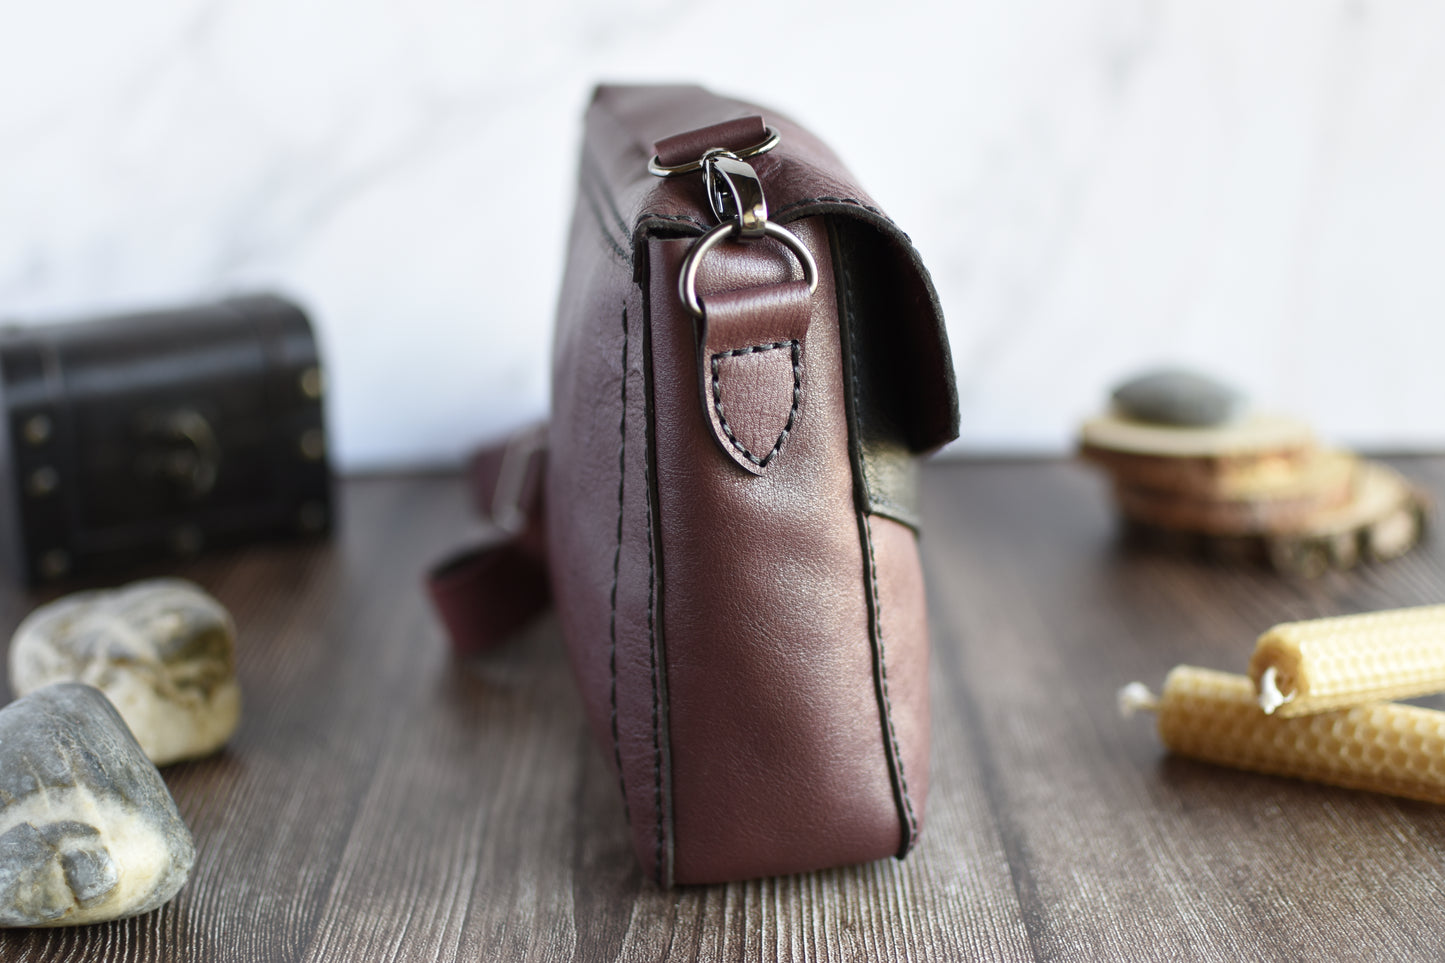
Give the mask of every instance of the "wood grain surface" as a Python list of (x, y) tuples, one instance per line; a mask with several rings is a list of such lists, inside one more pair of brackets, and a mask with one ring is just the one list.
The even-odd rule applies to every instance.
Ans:
[[(263, 547), (198, 561), (180, 569), (230, 605), (240, 624), (239, 669), (247, 703), (241, 727), (224, 755), (167, 769), (166, 778), (198, 842), (192, 879), (168, 907), (140, 919), (78, 929), (0, 932), (3, 961), (633, 960), (1434, 959), (1445, 957), (1445, 813), (1437, 807), (1214, 768), (1163, 755), (1148, 720), (1117, 717), (1114, 690), (1135, 678), (1156, 686), (1179, 661), (1243, 672), (1256, 635), (1278, 621), (1445, 600), (1445, 553), (1437, 537), (1405, 559), (1309, 581), (1127, 547), (1115, 535), (1101, 478), (1066, 463), (948, 463), (926, 470), (924, 551), (934, 631), (934, 780), (924, 838), (912, 857), (808, 875), (664, 892), (642, 879), (632, 860), (616, 786), (587, 733), (554, 623), (549, 620), (495, 654), (465, 667), (451, 663), (418, 587), (423, 566), (474, 534), (459, 478), (425, 477), (352, 480), (342, 485), (343, 531), (331, 545)], [(1440, 497), (1445, 491), (1445, 459), (1407, 459), (1397, 464)], [(0, 592), (0, 616), (11, 629), (40, 598)]]

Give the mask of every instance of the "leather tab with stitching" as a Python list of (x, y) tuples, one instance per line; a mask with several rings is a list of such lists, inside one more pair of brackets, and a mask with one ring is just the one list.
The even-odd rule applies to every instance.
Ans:
[(806, 334), (811, 311), (807, 282), (790, 281), (711, 295), (706, 300), (699, 356), (699, 383), (702, 406), (718, 446), (735, 464), (752, 474), (762, 475), (783, 453), (797, 417), (804, 390), (804, 366)]

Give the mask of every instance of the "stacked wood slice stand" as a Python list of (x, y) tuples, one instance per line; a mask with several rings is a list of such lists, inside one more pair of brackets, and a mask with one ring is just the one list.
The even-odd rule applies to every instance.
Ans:
[(1080, 454), (1109, 474), (1126, 537), (1134, 542), (1231, 559), (1262, 559), (1282, 572), (1308, 576), (1402, 555), (1420, 540), (1430, 511), (1426, 495), (1391, 468), (1346, 451), (1320, 446), (1308, 424), (1286, 416), (1244, 412), (1241, 395), (1226, 386), (1187, 371), (1161, 371), (1135, 378), (1114, 390), (1112, 412), (1088, 420), (1081, 431)]

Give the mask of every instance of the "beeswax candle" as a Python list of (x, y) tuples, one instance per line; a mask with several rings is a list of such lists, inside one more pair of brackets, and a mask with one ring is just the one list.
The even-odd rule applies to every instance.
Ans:
[(1445, 802), (1445, 712), (1389, 703), (1376, 703), (1333, 712), (1288, 718), (1264, 715), (1258, 706), (1253, 685), (1248, 677), (1181, 665), (1168, 674), (1162, 694), (1156, 699), (1138, 682), (1120, 692), (1120, 705), (1125, 710), (1147, 709), (1157, 712), (1158, 731), (1165, 746), (1177, 754), (1227, 766), (1434, 802)]
[(1248, 669), (1264, 711), (1286, 717), (1309, 714), (1369, 702), (1416, 697), (1445, 690), (1445, 604), (1281, 624), (1259, 637)]

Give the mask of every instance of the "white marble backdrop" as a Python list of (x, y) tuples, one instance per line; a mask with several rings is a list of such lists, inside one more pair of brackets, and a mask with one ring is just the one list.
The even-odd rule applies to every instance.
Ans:
[(1058, 452), (1117, 375), (1153, 361), (1185, 361), (1225, 375), (1270, 404), (1311, 416), (1330, 437), (1367, 447), (1441, 447), (1445, 429), (1445, 6), (1434, 2), (1198, 0), (966, 0), (936, 3), (577, 0), (484, 3), (456, 0), (0, 0), (0, 314), (29, 321), (172, 302), (261, 287), (288, 291), (312, 308), (330, 365), (333, 440), (342, 465), (353, 470), (453, 461), (473, 442), (544, 411), (550, 322), (568, 213), (580, 113), (594, 79), (694, 79), (784, 108), (829, 139), (925, 254), (944, 300), (961, 384), (964, 437), (957, 450)]

